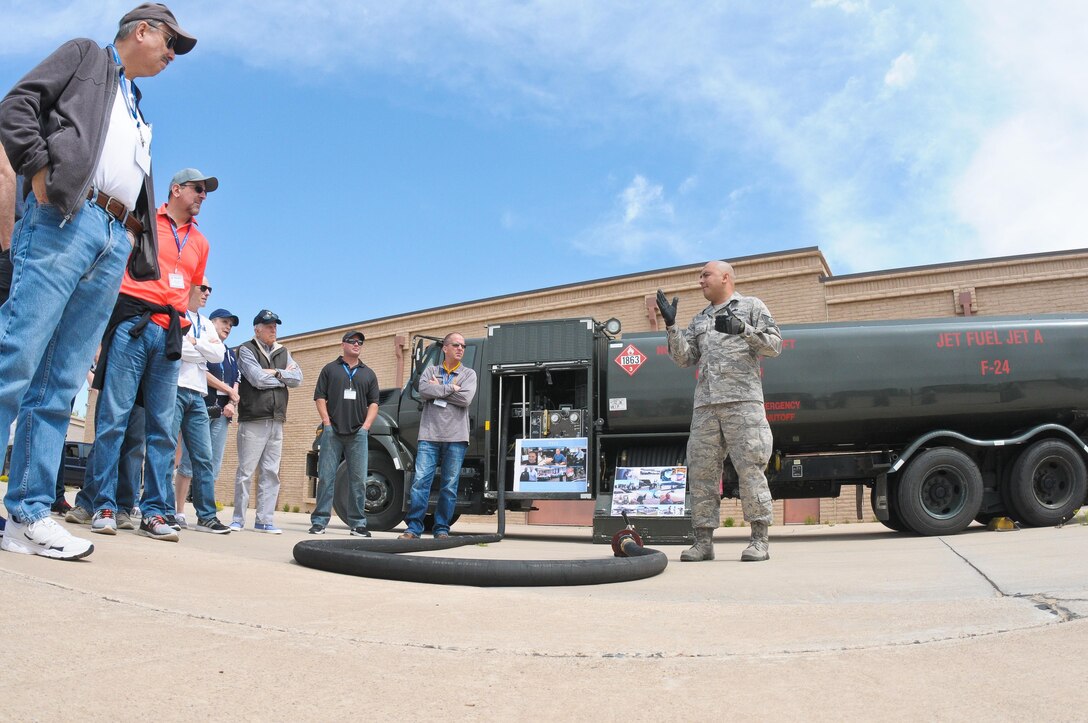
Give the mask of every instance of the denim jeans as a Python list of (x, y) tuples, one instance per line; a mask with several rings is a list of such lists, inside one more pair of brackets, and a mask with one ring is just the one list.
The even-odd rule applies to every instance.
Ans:
[(432, 484), (436, 469), (441, 461), (441, 481), (435, 513), (434, 533), (448, 532), (455, 509), (460, 471), (468, 446), (466, 442), (432, 442), (419, 440), (415, 462), (415, 474), (410, 494), (410, 507), (406, 519), (408, 531), (420, 536), (423, 531), (423, 519), (427, 511)]
[(325, 527), (329, 524), (335, 489), (335, 482), (341, 456), (344, 456), (348, 472), (348, 480), (352, 493), (353, 506), (346, 512), (349, 516), (348, 524), (350, 528), (366, 527), (365, 502), (365, 490), (368, 471), (368, 431), (362, 427), (354, 434), (341, 435), (335, 432), (332, 426), (325, 426), (320, 440), (319, 471), (319, 481), (316, 506), (311, 516), (311, 523)]
[(178, 386), (172, 437), (176, 440), (180, 432), (186, 444), (192, 469), (192, 491), (193, 503), (200, 521), (216, 518), (214, 479), (212, 472), (212, 453), (209, 420), (203, 394), (191, 389)]
[(129, 319), (120, 324), (114, 333), (108, 359), (104, 384), (97, 401), (94, 464), (89, 474), (90, 489), (85, 490), (94, 502), (93, 511), (118, 508), (117, 493), (120, 452), (138, 389), (143, 391), (146, 455), (143, 479), (144, 488), (140, 503), (142, 513), (146, 516), (166, 514), (167, 497), (166, 486), (172, 486), (171, 477), (175, 447), (174, 418), (180, 360), (167, 360), (165, 353), (166, 330), (154, 323), (148, 323), (139, 337), (133, 337), (128, 333), (137, 320)]
[(55, 497), (56, 464), (61, 455), (70, 413), (70, 402), (79, 391), (113, 307), (131, 245), (124, 227), (89, 201), (62, 227), (63, 215), (52, 205), (39, 205), (32, 193), (13, 235), (11, 257), (14, 268), (10, 297), (0, 309), (0, 429), (6, 434), (12, 421), (17, 419), (5, 505), (9, 513), (28, 523), (47, 517)]
[[(145, 427), (143, 406), (135, 405), (131, 411), (120, 453), (117, 474), (116, 502), (118, 510), (129, 511), (135, 506), (140, 494), (145, 453)], [(94, 467), (95, 447), (93, 444), (88, 454), (83, 486), (76, 495), (75, 504), (90, 512), (94, 512), (94, 499), (90, 482)]]
[[(218, 479), (226, 444), (229, 419), (220, 416), (210, 419), (209, 429), (211, 438), (212, 460), (212, 477), (214, 482)], [(181, 452), (177, 470), (180, 476), (191, 478), (194, 476), (192, 465), (184, 438), (181, 441)]]

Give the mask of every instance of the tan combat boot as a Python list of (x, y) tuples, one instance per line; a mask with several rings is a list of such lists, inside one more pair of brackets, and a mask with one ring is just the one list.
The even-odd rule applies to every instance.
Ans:
[(751, 522), (751, 528), (752, 532), (749, 546), (743, 552), (741, 556), (741, 561), (764, 561), (769, 559), (769, 547), (768, 526), (766, 522)]
[(687, 550), (681, 553), (680, 561), (706, 561), (714, 559), (713, 536), (713, 528), (695, 528), (694, 532), (695, 538), (695, 544)]

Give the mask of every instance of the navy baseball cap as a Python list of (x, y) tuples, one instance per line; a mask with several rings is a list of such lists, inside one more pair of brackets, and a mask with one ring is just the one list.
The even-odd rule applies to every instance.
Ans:
[(365, 342), (365, 335), (360, 331), (354, 330), (356, 331), (350, 331), (342, 337), (342, 342), (348, 342), (352, 340), (357, 338), (360, 342)]
[(254, 317), (253, 325), (274, 323), (278, 325), (282, 323), (280, 318), (273, 312), (267, 309), (263, 309)]
[(238, 326), (240, 322), (239, 317), (233, 314), (225, 308), (219, 308), (212, 312), (209, 317), (211, 319), (224, 318), (230, 320), (233, 326)]

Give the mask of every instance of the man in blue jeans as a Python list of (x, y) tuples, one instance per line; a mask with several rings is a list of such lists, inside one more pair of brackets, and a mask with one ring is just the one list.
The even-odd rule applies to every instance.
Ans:
[[(230, 530), (216, 518), (215, 493), (215, 480), (213, 474), (213, 456), (208, 413), (205, 398), (208, 390), (207, 379), (207, 364), (222, 362), (225, 348), (212, 321), (199, 313), (212, 289), (206, 278), (200, 286), (194, 286), (189, 298), (188, 316), (191, 323), (190, 331), (184, 338), (182, 349), (182, 362), (179, 374), (173, 429), (174, 437), (181, 433), (192, 474), (193, 503), (197, 513), (197, 522), (192, 529), (217, 534), (229, 534)], [(186, 490), (178, 489), (175, 506), (183, 511)], [(183, 513), (178, 513), (175, 518), (180, 527), (187, 527)]]
[(399, 539), (418, 539), (423, 531), (423, 520), (427, 511), (435, 469), (441, 464), (441, 480), (433, 530), (435, 539), (448, 538), (451, 521), (454, 514), (461, 466), (467, 450), (469, 437), (469, 407), (478, 387), (475, 371), (460, 364), (465, 350), (465, 338), (459, 333), (449, 333), (442, 341), (443, 363), (425, 368), (418, 384), (418, 390), (425, 403), (421, 419), (415, 465), (415, 474), (410, 494), (410, 508), (406, 518), (407, 530)]
[(359, 359), (365, 338), (361, 331), (350, 331), (342, 337), (342, 355), (325, 366), (320, 373), (314, 392), (315, 404), (323, 425), (320, 447), (317, 505), (311, 516), (310, 534), (323, 534), (330, 520), (335, 487), (336, 474), (341, 456), (346, 460), (348, 472), (348, 483), (352, 491), (353, 509), (349, 510), (350, 535), (370, 537), (365, 514), (365, 488), (368, 470), (368, 432), (378, 414), (379, 388), (375, 373)]
[[(191, 51), (197, 40), (182, 30), (166, 5), (145, 3), (123, 16), (113, 43), (104, 48), (85, 38), (68, 41), (19, 80), (0, 103), (0, 141), (13, 168), (32, 188), (11, 247), (13, 278), (9, 299), (0, 309), (0, 429), (6, 434), (11, 422), (18, 418), (5, 506), (11, 517), (0, 547), (11, 552), (61, 559), (79, 559), (94, 551), (90, 541), (74, 537), (49, 517), (55, 494), (56, 463), (61, 454), (71, 406), (108, 319), (133, 243), (152, 252), (156, 246), (151, 164), (151, 129), (140, 109), (140, 93), (133, 80), (158, 74), (179, 55)], [(138, 276), (149, 279), (158, 273), (151, 266), (132, 264)]]

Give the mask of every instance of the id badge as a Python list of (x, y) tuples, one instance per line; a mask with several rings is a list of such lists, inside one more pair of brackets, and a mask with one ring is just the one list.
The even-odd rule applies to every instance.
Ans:
[(447, 402), (445, 400), (441, 399), (434, 399), (433, 402), (435, 406), (443, 408), (447, 406)]
[(352, 388), (344, 389), (344, 400), (354, 400), (357, 398), (357, 394), (356, 390)]
[(151, 143), (152, 129), (150, 124), (142, 124), (138, 131), (140, 137), (140, 141), (137, 145), (135, 151), (135, 160), (137, 164), (146, 175), (150, 175), (151, 171)]
[(175, 272), (169, 274), (169, 284), (172, 289), (185, 289), (185, 283), (183, 275)]

